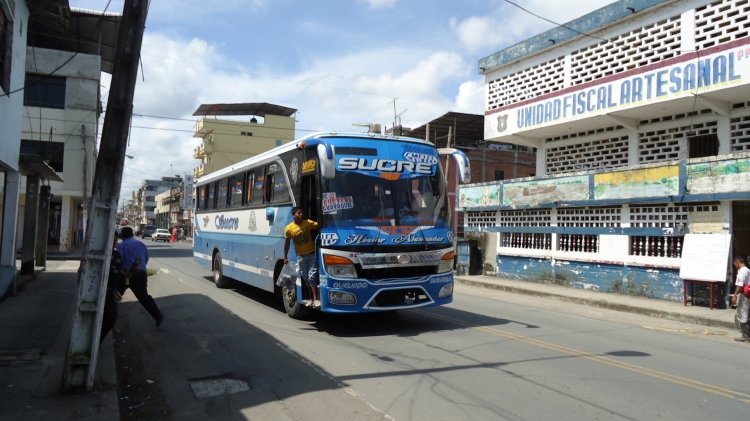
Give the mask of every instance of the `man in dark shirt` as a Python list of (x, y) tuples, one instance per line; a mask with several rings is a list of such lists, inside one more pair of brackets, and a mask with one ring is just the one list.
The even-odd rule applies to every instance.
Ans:
[(125, 278), (122, 268), (121, 257), (119, 253), (116, 249), (118, 236), (116, 231), (114, 235), (112, 256), (111, 256), (105, 302), (102, 319), (102, 324), (100, 336), (100, 344), (112, 328), (116, 322), (118, 315), (117, 305), (122, 299), (122, 295), (128, 287)]
[(147, 275), (148, 251), (146, 246), (141, 242), (133, 237), (133, 231), (131, 227), (127, 226), (122, 228), (121, 233), (122, 240), (117, 249), (121, 255), (123, 268), (129, 268), (126, 272), (126, 278), (129, 274), (129, 287), (141, 304), (155, 320), (157, 327), (161, 325), (163, 321), (163, 315), (153, 299), (148, 293), (147, 288), (147, 284), (148, 280)]

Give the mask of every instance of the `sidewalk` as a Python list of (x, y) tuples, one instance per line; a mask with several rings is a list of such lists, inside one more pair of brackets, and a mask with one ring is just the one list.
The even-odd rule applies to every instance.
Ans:
[(662, 300), (619, 294), (607, 293), (555, 285), (505, 279), (491, 276), (457, 276), (453, 279), (458, 283), (485, 288), (500, 290), (518, 294), (524, 294), (560, 300), (583, 305), (639, 314), (659, 318), (706, 326), (736, 329), (734, 322), (735, 309), (711, 309), (701, 306), (684, 305), (680, 302)]
[(112, 335), (107, 336), (99, 351), (94, 391), (82, 394), (64, 395), (60, 392), (77, 291), (79, 261), (73, 260), (47, 261), (47, 270), (38, 267), (34, 277), (22, 277), (18, 279), (19, 290), (17, 295), (8, 297), (0, 303), (0, 419), (9, 420), (49, 419), (68, 420), (119, 420), (116, 371)]

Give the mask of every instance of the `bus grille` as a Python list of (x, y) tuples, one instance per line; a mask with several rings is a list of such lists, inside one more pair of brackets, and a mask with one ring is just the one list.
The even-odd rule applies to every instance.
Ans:
[(398, 278), (403, 278), (422, 277), (435, 274), (437, 273), (437, 266), (396, 266), (384, 268), (370, 268), (364, 269), (359, 265), (356, 266), (358, 277), (367, 279), (371, 281), (376, 282), (381, 279)]
[(401, 307), (411, 305), (418, 305), (432, 302), (423, 289), (419, 288), (406, 288), (408, 289), (385, 290), (378, 293), (369, 304), (368, 307), (377, 307), (381, 308), (386, 307)]

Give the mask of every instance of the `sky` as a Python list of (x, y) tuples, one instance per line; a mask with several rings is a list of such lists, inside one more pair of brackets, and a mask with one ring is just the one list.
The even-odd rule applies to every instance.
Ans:
[[(190, 174), (200, 162), (191, 156), (200, 139), (191, 137), (196, 118), (191, 114), (203, 103), (267, 102), (297, 109), (296, 138), (318, 131), (360, 132), (366, 130), (352, 123), (379, 123), (385, 128), (393, 126), (397, 116), (402, 126), (416, 128), (450, 111), (480, 114), (484, 112), (484, 76), (479, 74), (478, 60), (556, 26), (534, 14), (562, 24), (609, 4), (612, 0), (581, 0), (574, 2), (558, 0), (362, 0), (222, 0), (214, 3), (203, 0), (155, 0), (150, 3), (141, 53), (142, 69), (136, 86), (131, 133), (123, 175), (120, 204), (129, 199), (145, 179), (159, 179), (164, 176)], [(123, 0), (68, 0), (71, 7), (122, 14)], [(106, 106), (110, 75), (102, 74), (103, 100)]]

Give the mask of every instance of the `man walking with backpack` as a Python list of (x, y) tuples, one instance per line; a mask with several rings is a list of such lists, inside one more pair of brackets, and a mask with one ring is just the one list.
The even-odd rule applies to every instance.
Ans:
[(148, 250), (144, 244), (133, 237), (133, 231), (131, 227), (127, 226), (121, 229), (121, 236), (122, 240), (117, 249), (121, 256), (122, 267), (129, 279), (129, 287), (141, 304), (155, 320), (157, 328), (163, 323), (163, 314), (159, 309), (154, 300), (148, 293), (147, 288), (148, 279), (147, 274)]

